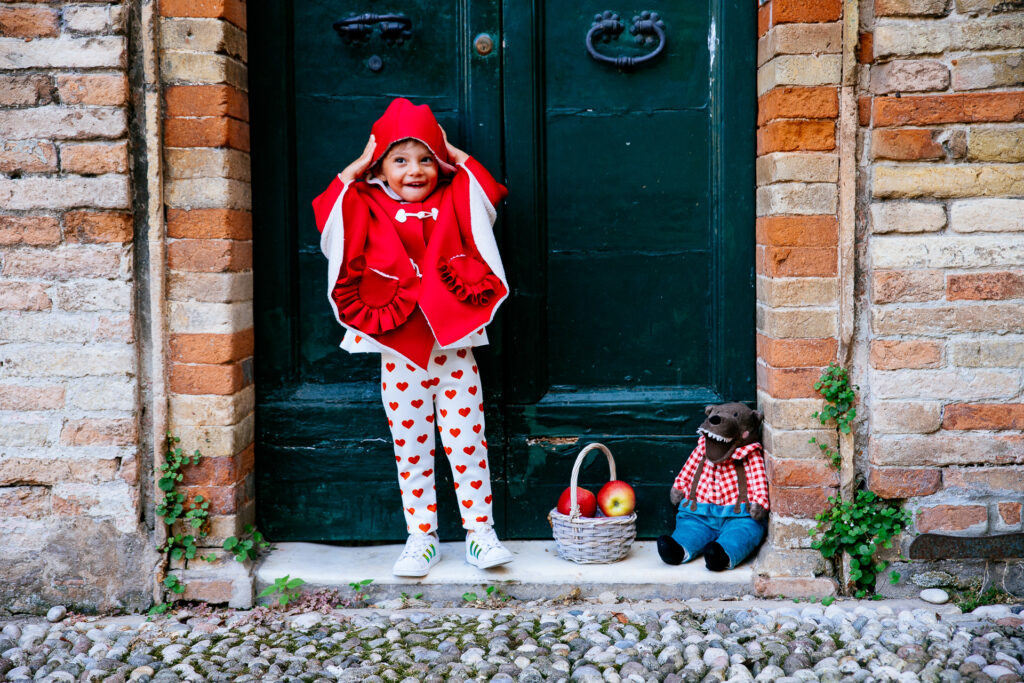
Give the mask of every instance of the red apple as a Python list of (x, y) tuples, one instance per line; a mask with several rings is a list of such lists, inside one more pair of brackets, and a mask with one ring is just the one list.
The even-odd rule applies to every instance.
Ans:
[[(586, 489), (577, 486), (577, 501), (582, 516), (587, 517), (593, 517), (596, 515), (597, 501), (593, 493)], [(558, 500), (557, 511), (564, 515), (570, 515), (570, 505), (571, 487), (565, 489)]]
[(635, 507), (635, 493), (632, 487), (624, 481), (615, 480), (607, 483), (601, 488), (597, 496), (597, 501), (604, 515), (609, 517), (630, 515)]

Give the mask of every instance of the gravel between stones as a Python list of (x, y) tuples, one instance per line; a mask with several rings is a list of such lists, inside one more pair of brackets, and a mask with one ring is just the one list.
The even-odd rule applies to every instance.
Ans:
[(635, 602), (571, 606), (527, 605), (495, 610), (441, 609), (339, 610), (291, 615), (224, 611), (180, 613), (148, 622), (144, 616), (85, 618), (72, 616), (52, 624), (41, 618), (15, 619), (0, 631), (0, 679), (10, 681), (85, 681), (169, 683), (179, 681), (343, 681), (357, 682), (518, 681), (705, 683), (751, 681), (905, 682), (956, 683), (963, 681), (1006, 683), (1021, 681), (1024, 670), (1024, 615), (1021, 606), (988, 606), (963, 615), (923, 608), (897, 609), (878, 603), (841, 601), (827, 607), (739, 601), (733, 606)]

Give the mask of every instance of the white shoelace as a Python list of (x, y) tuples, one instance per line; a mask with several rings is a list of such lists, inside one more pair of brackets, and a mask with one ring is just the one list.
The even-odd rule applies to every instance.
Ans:
[(437, 542), (435, 538), (429, 534), (416, 533), (410, 535), (400, 556), (400, 560), (412, 558), (423, 558), (426, 550), (432, 544)]
[(488, 526), (474, 531), (470, 538), (480, 546), (481, 550), (480, 555), (484, 555), (489, 551), (493, 549), (502, 547), (500, 542), (495, 533), (492, 527)]

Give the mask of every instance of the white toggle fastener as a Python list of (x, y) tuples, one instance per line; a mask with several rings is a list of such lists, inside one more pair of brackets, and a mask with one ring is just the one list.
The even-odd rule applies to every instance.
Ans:
[(398, 222), (403, 223), (410, 217), (413, 217), (421, 219), (428, 217), (436, 220), (438, 213), (438, 209), (435, 207), (429, 211), (411, 212), (407, 212), (403, 209), (399, 209), (394, 217)]

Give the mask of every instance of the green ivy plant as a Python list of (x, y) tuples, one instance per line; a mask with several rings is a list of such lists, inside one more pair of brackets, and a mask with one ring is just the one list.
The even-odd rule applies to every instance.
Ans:
[[(812, 547), (820, 551), (825, 558), (841, 558), (845, 552), (850, 556), (850, 581), (854, 584), (855, 597), (862, 598), (874, 593), (877, 576), (887, 568), (888, 563), (874, 559), (878, 549), (892, 547), (892, 539), (911, 523), (910, 514), (895, 504), (887, 502), (869, 490), (859, 490), (853, 501), (843, 502), (837, 495), (829, 498), (830, 507), (815, 516), (818, 525), (808, 533), (817, 537), (812, 543)], [(899, 575), (893, 572), (889, 579), (899, 581)]]
[(276, 596), (280, 606), (285, 607), (291, 602), (299, 599), (302, 591), (296, 590), (306, 583), (302, 578), (290, 578), (290, 574), (275, 579), (273, 584), (264, 589), (259, 595), (259, 597)]
[[(848, 371), (833, 361), (823, 372), (813, 386), (826, 401), (823, 409), (811, 414), (823, 425), (834, 419), (840, 433), (850, 434), (852, 423), (856, 416), (855, 402), (857, 386), (850, 384)], [(808, 442), (816, 445), (838, 470), (841, 464), (841, 457), (839, 451), (827, 444), (820, 442), (813, 436)]]
[(270, 543), (265, 540), (262, 534), (251, 524), (246, 524), (243, 528), (244, 534), (241, 538), (233, 536), (226, 538), (223, 544), (223, 548), (232, 553), (236, 561), (241, 562), (248, 560), (254, 560), (260, 552), (272, 547)]

